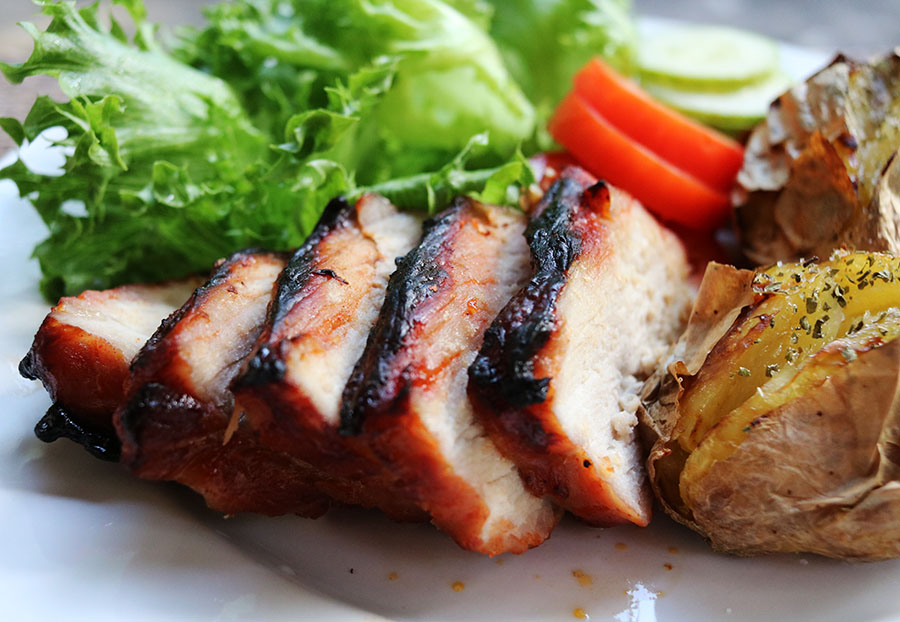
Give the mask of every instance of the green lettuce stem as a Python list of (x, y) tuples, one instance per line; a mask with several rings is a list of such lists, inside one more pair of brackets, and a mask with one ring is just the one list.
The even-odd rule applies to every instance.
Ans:
[[(441, 207), (446, 205), (457, 195), (481, 191), (489, 179), (503, 167), (492, 168), (469, 171), (460, 171), (453, 173), (452, 179), (444, 176), (436, 179), (436, 174), (431, 172), (418, 174), (394, 179), (357, 189), (351, 197), (356, 198), (366, 193), (375, 193), (383, 196), (399, 207), (416, 209), (426, 207), (433, 212), (433, 206)], [(429, 187), (433, 193), (429, 197)]]

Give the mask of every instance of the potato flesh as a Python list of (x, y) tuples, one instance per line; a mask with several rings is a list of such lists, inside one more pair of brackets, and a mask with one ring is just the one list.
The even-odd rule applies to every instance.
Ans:
[(787, 370), (774, 377), (762, 386), (743, 404), (720, 420), (687, 459), (681, 472), (679, 485), (681, 497), (687, 507), (693, 507), (693, 501), (705, 494), (703, 477), (715, 462), (728, 459), (769, 413), (792, 400), (820, 386), (840, 368), (849, 364), (859, 355), (875, 347), (879, 347), (900, 335), (900, 309), (895, 307), (876, 315), (867, 312), (862, 319), (863, 327), (849, 335), (833, 341), (809, 358), (799, 371)]
[(851, 253), (836, 256), (827, 262), (805, 266), (798, 264), (778, 265), (760, 274), (753, 284), (759, 301), (719, 343), (710, 354), (701, 370), (692, 380), (679, 401), (680, 418), (672, 436), (684, 451), (692, 453), (719, 422), (753, 397), (761, 386), (772, 381), (788, 382), (815, 353), (834, 340), (858, 329), (866, 313), (874, 315), (900, 306), (900, 285), (894, 285), (895, 274), (900, 274), (900, 258), (876, 254)]

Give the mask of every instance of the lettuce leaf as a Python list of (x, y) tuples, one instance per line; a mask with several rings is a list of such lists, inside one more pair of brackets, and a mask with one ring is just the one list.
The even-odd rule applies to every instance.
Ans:
[(459, 195), (468, 194), (483, 202), (504, 205), (518, 205), (520, 201), (520, 189), (528, 187), (536, 181), (531, 165), (521, 152), (517, 152), (514, 158), (502, 165), (493, 168), (469, 170), (465, 166), (480, 149), (489, 145), (488, 134), (480, 134), (473, 137), (462, 151), (450, 162), (436, 173), (424, 173), (403, 178), (398, 178), (359, 189), (356, 193), (371, 192), (381, 194), (397, 205), (424, 205), (429, 213), (433, 213)]
[(255, 122), (274, 133), (293, 123), (295, 113), (333, 107), (334, 92), (330, 89), (338, 80), (352, 90), (354, 81), (373, 68), (391, 66), (389, 82), (378, 87), (378, 101), (373, 101), (354, 129), (353, 148), (331, 154), (366, 184), (440, 168), (454, 157), (474, 135), (488, 131), (491, 146), (480, 153), (478, 165), (495, 166), (510, 158), (520, 143), (532, 136), (535, 128), (534, 109), (511, 78), (492, 39), (470, 16), (485, 27), (491, 14), (487, 4), (474, 0), (456, 0), (454, 7), (436, 0), (258, 0), (251, 2), (216, 5), (207, 11), (208, 28), (187, 33), (178, 54), (185, 62), (208, 71), (230, 84), (240, 96)]
[[(135, 40), (129, 43), (120, 24), (105, 28), (99, 23), (96, 4), (77, 11), (72, 3), (45, 3), (42, 10), (53, 18), (45, 33), (26, 23), (25, 27), (35, 40), (33, 55), (22, 65), (0, 65), (5, 76), (14, 84), (36, 73), (55, 75), (69, 102), (57, 103), (46, 97), (39, 98), (23, 123), (7, 119), (4, 125), (13, 138), (30, 141), (49, 128), (64, 127), (67, 137), (59, 143), (68, 150), (64, 170), (60, 176), (40, 175), (28, 170), (20, 160), (0, 172), (0, 177), (15, 180), (21, 195), (29, 197), (49, 229), (49, 237), (34, 250), (43, 270), (42, 291), (50, 299), (90, 287), (103, 287), (126, 279), (151, 280), (179, 276), (208, 264), (234, 246), (234, 240), (220, 234), (228, 229), (232, 208), (221, 199), (248, 183), (246, 173), (268, 156), (267, 138), (252, 125), (229, 87), (219, 80), (178, 63), (156, 47), (140, 20)], [(83, 203), (83, 213), (72, 214), (63, 207), (66, 202)]]
[(485, 0), (494, 10), (490, 33), (500, 48), (509, 70), (537, 109), (539, 118), (544, 121), (570, 88), (572, 75), (591, 57), (599, 55), (623, 72), (632, 73), (634, 69), (636, 45), (636, 31), (630, 14), (631, 0)]
[[(132, 281), (155, 281), (207, 270), (215, 259), (241, 247), (292, 248), (303, 242), (328, 200), (339, 194), (356, 196), (367, 190), (382, 190), (403, 207), (438, 210), (459, 192), (480, 193), (485, 199), (515, 203), (518, 196), (510, 184), (529, 185), (532, 173), (516, 146), (534, 131), (534, 111), (510, 77), (484, 28), (437, 0), (295, 0), (250, 0), (211, 7), (209, 28), (183, 35), (177, 49), (169, 53), (158, 43), (139, 0), (120, 0), (135, 21), (137, 33), (130, 41), (122, 24), (100, 22), (97, 5), (77, 10), (73, 2), (46, 1), (39, 3), (52, 20), (45, 32), (25, 24), (35, 41), (35, 50), (25, 64), (0, 66), (12, 83), (40, 73), (57, 76), (68, 102), (39, 98), (25, 120), (1, 119), (0, 126), (21, 145), (52, 128), (63, 127), (67, 136), (57, 142), (67, 155), (61, 176), (35, 172), (19, 161), (0, 171), (0, 178), (12, 179), (46, 222), (50, 235), (34, 251), (42, 270), (41, 289), (48, 299)], [(482, 2), (460, 1), (466, 15), (485, 18)]]

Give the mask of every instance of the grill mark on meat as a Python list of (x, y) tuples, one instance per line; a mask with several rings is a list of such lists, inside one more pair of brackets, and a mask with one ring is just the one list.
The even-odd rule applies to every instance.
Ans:
[(430, 513), (434, 523), (464, 548), (490, 554), (523, 551), (544, 541), (559, 517), (552, 505), (527, 492), (514, 466), (499, 454), (474, 418), (465, 391), (467, 369), (492, 318), (527, 275), (527, 251), (522, 234), (525, 220), (513, 212), (459, 198), (452, 207), (426, 222), (422, 242), (398, 263), (397, 271), (391, 276), (381, 313), (367, 340), (366, 349), (344, 389), (340, 431), (354, 443), (375, 453), (396, 473), (408, 494)]
[(382, 311), (368, 338), (367, 346), (344, 389), (340, 415), (340, 432), (345, 435), (356, 435), (360, 433), (366, 412), (390, 412), (392, 407), (403, 402), (408, 392), (410, 380), (408, 366), (396, 371), (394, 358), (400, 355), (415, 327), (422, 322), (421, 315), (427, 313), (422, 307), (444, 287), (449, 277), (439, 261), (440, 256), (445, 253), (463, 219), (462, 203), (457, 202), (456, 206), (425, 222), (422, 242), (397, 262), (397, 268), (388, 286)]
[(365, 338), (377, 315), (396, 255), (408, 252), (421, 234), (417, 217), (399, 212), (383, 198), (368, 194), (352, 205), (341, 198), (331, 202), (307, 242), (295, 252), (279, 279), (266, 324), (243, 376), (235, 382), (236, 399), (265, 444), (311, 463), (323, 476), (318, 482), (319, 488), (341, 503), (377, 507), (396, 520), (424, 520), (426, 516), (413, 501), (400, 492), (393, 473), (368, 452), (352, 446), (338, 433), (340, 392), (365, 344)]
[(235, 383), (236, 388), (257, 386), (280, 382), (283, 378), (286, 369), (280, 347), (269, 345), (272, 329), (284, 324), (293, 307), (298, 291), (302, 291), (316, 270), (317, 247), (329, 234), (347, 224), (350, 206), (344, 197), (337, 197), (328, 203), (313, 231), (302, 246), (295, 251), (278, 277), (272, 302), (268, 310), (266, 324), (246, 368)]
[[(586, 180), (569, 175), (558, 180), (548, 192), (527, 232), (532, 255), (533, 276), (529, 283), (516, 294), (487, 331), (479, 356), (469, 370), (469, 393), (479, 417), (502, 452), (515, 461), (532, 492), (553, 499), (589, 523), (605, 526), (629, 521), (644, 525), (649, 519), (649, 496), (634, 467), (641, 469), (633, 440), (617, 437), (621, 405), (613, 413), (601, 409), (602, 400), (587, 399), (575, 413), (571, 397), (574, 355), (585, 371), (580, 374), (595, 384), (609, 375), (620, 379), (595, 390), (624, 399), (629, 377), (637, 383), (644, 369), (595, 369), (590, 357), (579, 356), (609, 328), (603, 320), (609, 313), (610, 299), (624, 296), (630, 286), (619, 283), (615, 270), (634, 271), (629, 254), (634, 248), (618, 249), (638, 238), (659, 240), (657, 264), (642, 278), (672, 280), (661, 287), (672, 289), (671, 314), (653, 321), (663, 327), (649, 337), (661, 347), (679, 330), (678, 314), (689, 299), (683, 253), (672, 236), (658, 227), (629, 196), (612, 191), (601, 182), (583, 191)], [(603, 454), (594, 447), (598, 421), (608, 421), (610, 442), (621, 454)], [(609, 318), (611, 330), (627, 335), (643, 320), (640, 306), (622, 323)], [(627, 365), (619, 360), (629, 358), (616, 351), (595, 354), (609, 358), (601, 363), (608, 367)], [(575, 440), (575, 429), (589, 430)], [(669, 260), (675, 265), (671, 270), (663, 265)], [(565, 315), (580, 312), (582, 317)]]
[(206, 284), (196, 290), (189, 300), (164, 322), (133, 361), (126, 404), (115, 413), (114, 422), (122, 444), (122, 463), (143, 479), (178, 481), (203, 495), (209, 507), (230, 514), (249, 511), (272, 515), (291, 513), (315, 517), (325, 512), (329, 501), (313, 485), (316, 475), (310, 466), (287, 455), (264, 447), (246, 422), (239, 418), (232, 434), (229, 428), (233, 409), (233, 397), (228, 387), (262, 329), (266, 307), (272, 296), (274, 281), (287, 259), (279, 254), (242, 250), (220, 263)]
[[(484, 401), (494, 409), (508, 411), (504, 406), (522, 408), (545, 401), (550, 381), (548, 377), (535, 377), (535, 358), (550, 338), (557, 325), (555, 306), (567, 278), (567, 270), (580, 254), (582, 242), (578, 232), (572, 229), (573, 208), (582, 194), (583, 186), (573, 179), (564, 176), (551, 187), (537, 208), (538, 216), (527, 226), (526, 237), (531, 250), (533, 278), (500, 313), (486, 333), (480, 354), (469, 372), (476, 386), (491, 387), (484, 394)], [(540, 423), (530, 418), (523, 418), (514, 428), (522, 432), (522, 439), (535, 449), (546, 449), (549, 437)], [(507, 412), (505, 416), (513, 416), (513, 412)]]

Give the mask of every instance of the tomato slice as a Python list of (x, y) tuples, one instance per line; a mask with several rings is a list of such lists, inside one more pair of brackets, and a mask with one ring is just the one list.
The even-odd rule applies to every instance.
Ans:
[(659, 217), (699, 229), (711, 229), (721, 224), (727, 216), (730, 202), (727, 194), (715, 190), (684, 171), (674, 166), (618, 129), (589, 105), (581, 95), (572, 92), (560, 104), (550, 122), (549, 129), (554, 138), (569, 150), (589, 172), (629, 192)]
[(739, 143), (716, 131), (686, 117), (680, 113), (656, 101), (632, 81), (619, 74), (600, 59), (595, 58), (587, 63), (574, 77), (574, 91), (611, 125), (667, 162), (689, 174), (718, 192), (729, 193), (743, 162), (743, 149)]

